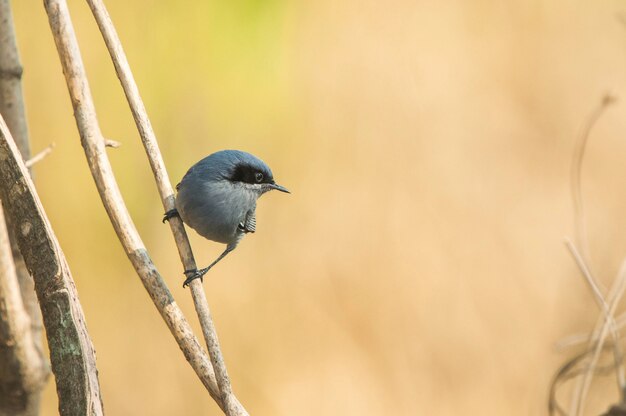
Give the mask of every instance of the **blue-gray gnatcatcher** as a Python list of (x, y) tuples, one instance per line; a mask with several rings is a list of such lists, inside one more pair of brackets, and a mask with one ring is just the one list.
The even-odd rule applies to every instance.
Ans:
[(235, 248), (245, 234), (255, 232), (256, 222), (255, 212), (257, 199), (265, 193), (273, 189), (288, 193), (287, 189), (275, 183), (271, 170), (264, 162), (250, 153), (234, 150), (223, 150), (209, 155), (191, 167), (177, 186), (176, 208), (165, 213), (163, 222), (174, 216), (179, 216), (185, 224), (194, 229), (200, 235), (210, 240), (227, 244), (225, 251), (212, 263), (207, 268), (184, 271), (187, 278), (182, 286), (186, 287), (193, 279), (202, 278), (204, 274)]

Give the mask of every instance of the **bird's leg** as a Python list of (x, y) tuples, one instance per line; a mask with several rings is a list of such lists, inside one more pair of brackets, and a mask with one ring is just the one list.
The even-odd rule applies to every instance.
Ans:
[(175, 216), (180, 217), (180, 216), (176, 208), (175, 208), (165, 212), (162, 222), (165, 223), (165, 221), (169, 221), (170, 218), (175, 217)]
[(202, 281), (204, 275), (215, 265), (221, 260), (236, 247), (236, 244), (229, 244), (223, 253), (214, 261), (207, 267), (199, 270), (198, 269), (192, 270), (185, 270), (184, 274), (188, 277), (183, 284), (183, 288), (189, 285), (190, 282), (198, 278)]

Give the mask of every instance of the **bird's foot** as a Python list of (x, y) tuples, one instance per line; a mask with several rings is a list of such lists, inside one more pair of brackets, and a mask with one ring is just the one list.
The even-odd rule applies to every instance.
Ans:
[(185, 270), (184, 274), (188, 277), (187, 278), (184, 282), (183, 284), (183, 288), (185, 288), (194, 280), (199, 278), (203, 283), (203, 277), (207, 272), (209, 269), (209, 267), (198, 270), (199, 269), (189, 270)]
[(162, 222), (165, 223), (165, 222), (170, 220), (173, 217), (179, 217), (180, 219), (180, 216), (176, 208), (175, 208), (165, 212)]

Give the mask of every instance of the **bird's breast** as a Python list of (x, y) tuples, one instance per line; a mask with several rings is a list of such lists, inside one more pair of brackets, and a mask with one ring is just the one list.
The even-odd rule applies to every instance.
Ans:
[(256, 196), (251, 192), (225, 180), (212, 182), (195, 180), (191, 177), (191, 180), (181, 182), (176, 202), (178, 211), (183, 221), (202, 236), (208, 239), (225, 244), (231, 244), (241, 239), (241, 233), (238, 229), (238, 225), (244, 220), (247, 212), (255, 209), (256, 201)]

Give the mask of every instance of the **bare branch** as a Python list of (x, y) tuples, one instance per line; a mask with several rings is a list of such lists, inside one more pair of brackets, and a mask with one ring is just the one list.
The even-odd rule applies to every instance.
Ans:
[(14, 266), (8, 234), (5, 224), (3, 211), (0, 205), (0, 364), (0, 415), (27, 416), (34, 416), (38, 414), (40, 397), (39, 393), (46, 381), (48, 372), (37, 348), (33, 339), (33, 334), (30, 328), (30, 318), (24, 307)]
[(609, 106), (616, 102), (616, 98), (608, 94), (603, 97), (601, 101), (589, 117), (575, 146), (570, 174), (570, 182), (574, 208), (576, 239), (575, 239), (577, 246), (581, 248), (582, 257), (586, 263), (591, 272), (591, 260), (588, 247), (588, 242), (586, 225), (584, 219), (584, 207), (582, 193), (581, 179), (583, 158), (585, 153), (587, 144), (591, 131), (600, 117)]
[(600, 306), (602, 313), (589, 340), (589, 348), (594, 351), (590, 360), (590, 364), (577, 384), (572, 399), (570, 410), (572, 414), (577, 415), (581, 414), (590, 385), (594, 370), (609, 330), (614, 340), (613, 348), (618, 385), (623, 399), (626, 386), (623, 364), (623, 355), (619, 343), (619, 336), (614, 316), (617, 305), (623, 294), (626, 277), (622, 269), (614, 282), (609, 295), (609, 300), (605, 301), (600, 284), (594, 276), (592, 271), (591, 258), (588, 247), (588, 240), (584, 212), (581, 181), (582, 165), (587, 143), (592, 129), (607, 107), (614, 103), (617, 99), (607, 94), (603, 98), (595, 110), (591, 113), (575, 146), (571, 168), (571, 189), (574, 207), (576, 242), (581, 251), (579, 254), (574, 244), (568, 242), (568, 246), (586, 280), (594, 293), (594, 297)]
[[(555, 348), (558, 350), (562, 350), (582, 344), (587, 343), (591, 339), (592, 335), (588, 333), (584, 333), (580, 332), (582, 333), (573, 334), (562, 339), (555, 344)], [(617, 331), (622, 330), (626, 325), (626, 313), (622, 313), (615, 319)], [(620, 333), (620, 338), (622, 338), (626, 335)]]
[(593, 352), (590, 359), (590, 363), (576, 387), (576, 392), (572, 397), (572, 414), (578, 414), (582, 412), (593, 374), (605, 342), (606, 336), (610, 332), (613, 339), (613, 348), (615, 365), (620, 392), (623, 394), (625, 385), (623, 363), (623, 355), (619, 343), (619, 336), (614, 316), (618, 304), (626, 287), (626, 262), (624, 262), (610, 292), (608, 303), (604, 298), (591, 275), (583, 258), (571, 242), (567, 241), (567, 246), (578, 265), (583, 275), (590, 286), (601, 309), (602, 313), (589, 340), (589, 350)]
[(118, 148), (121, 146), (121, 143), (110, 139), (105, 139), (105, 147)]
[[(566, 412), (559, 404), (556, 395), (557, 391), (562, 384), (569, 380), (579, 376), (588, 370), (581, 365), (587, 357), (593, 351), (589, 350), (585, 350), (569, 360), (564, 364), (560, 368), (555, 375), (550, 385), (548, 409), (551, 416), (557, 414), (563, 416), (571, 415), (571, 413)], [(614, 366), (603, 366), (601, 367), (596, 367), (594, 373), (601, 375), (606, 375), (614, 370)], [(605, 350), (611, 348), (611, 345), (604, 345), (603, 349)]]
[(30, 168), (42, 160), (51, 153), (55, 146), (55, 143), (52, 143), (49, 145), (41, 151), (31, 158), (25, 161), (25, 167)]
[[(105, 208), (121, 243), (143, 284), (185, 356), (211, 395), (221, 407), (225, 409), (210, 361), (198, 342), (182, 312), (174, 300), (164, 281), (151, 260), (126, 208), (105, 150), (105, 141), (99, 127), (87, 79), (66, 2), (62, 0), (45, 0), (45, 6), (65, 76), (73, 106), (76, 121), (89, 166)], [(242, 406), (237, 401), (236, 406)]]
[(21, 84), (22, 68), (19, 58), (10, 4), (10, 0), (0, 0), (0, 112), (3, 116), (14, 138), (20, 152), (25, 160), (30, 159), (30, 152), (26, 119), (25, 114)]
[[(106, 44), (127, 99), (152, 169), (162, 201), (166, 213), (175, 207), (174, 194), (156, 138), (127, 59), (114, 26), (102, 0), (87, 0), (97, 22)], [(201, 281), (197, 279), (191, 282), (190, 287), (194, 303), (215, 372), (222, 399), (226, 406), (226, 413), (230, 416), (247, 414), (243, 408), (237, 406), (237, 401), (234, 395), (219, 344), (217, 333), (213, 323), (208, 305)], [(169, 223), (177, 245), (184, 270), (191, 270), (197, 268), (189, 242), (180, 218), (174, 216)]]
[(59, 401), (59, 408), (61, 416), (87, 415), (97, 416), (103, 414), (93, 346), (89, 338), (82, 309), (80, 305), (72, 277), (63, 253), (53, 232), (23, 161), (3, 119), (0, 116), (0, 196), (7, 212), (13, 219), (14, 232), (25, 261), (34, 278), (35, 288), (43, 314), (50, 351), (53, 372), (55, 376)]
[[(0, 0), (0, 111), (12, 133), (20, 153), (24, 159), (30, 158), (29, 142), (21, 82), (22, 68), (17, 47), (16, 37), (11, 8), (10, 0)], [(13, 233), (10, 215), (5, 218), (7, 222), (14, 267), (16, 272), (22, 299), (22, 304), (29, 317), (31, 338), (38, 357), (33, 365), (37, 364), (40, 373), (37, 377), (46, 381), (50, 373), (48, 360), (43, 351), (43, 327), (41, 313), (34, 288), (34, 281), (27, 268), (18, 246), (16, 237)], [(39, 403), (40, 391), (30, 391), (28, 400), (34, 403)], [(32, 405), (32, 414), (38, 414), (38, 405)], [(43, 390), (43, 384), (38, 387)]]
[(565, 243), (581, 272), (581, 273), (585, 279), (594, 295), (594, 298), (604, 313), (608, 312), (608, 306), (603, 296), (600, 288), (598, 283), (592, 275), (588, 265), (572, 241), (566, 239)]
[[(620, 404), (626, 403), (626, 377), (623, 360), (624, 356), (620, 342), (621, 336), (619, 330), (624, 324), (623, 315), (617, 320), (615, 316), (616, 309), (626, 290), (626, 260), (623, 261), (607, 295), (603, 295), (606, 291), (593, 274), (588, 246), (588, 236), (585, 222), (581, 183), (582, 165), (587, 143), (594, 126), (607, 107), (614, 103), (617, 99), (607, 94), (590, 115), (575, 146), (570, 174), (572, 199), (574, 207), (576, 242), (566, 241), (566, 245), (574, 259), (593, 294), (594, 299), (602, 311), (591, 334), (576, 335), (567, 340), (567, 344), (586, 342), (588, 347), (583, 354), (568, 362), (555, 377), (551, 389), (550, 414), (557, 412), (565, 414), (556, 404), (555, 395), (557, 386), (567, 379), (577, 377), (577, 381), (570, 399), (569, 415), (578, 416), (582, 414), (593, 377), (599, 372), (598, 363), (603, 350), (609, 348), (613, 351), (613, 364), (610, 370), (615, 370), (620, 396)], [(574, 371), (573, 369), (579, 361), (585, 364), (581, 369)], [(606, 339), (609, 334), (613, 340), (608, 344)]]
[[(574, 396), (577, 400), (575, 408), (578, 415), (582, 414), (584, 406), (591, 382), (594, 370), (600, 357), (608, 332), (614, 328), (614, 322), (613, 317), (626, 287), (626, 262), (623, 262), (618, 275), (614, 282), (608, 302), (609, 309), (606, 314), (594, 331), (595, 335), (590, 342), (590, 346), (593, 350), (589, 365), (584, 373), (578, 389)], [(620, 390), (622, 396), (624, 391), (621, 351), (618, 347), (618, 342), (614, 342), (613, 348), (615, 356), (615, 361), (618, 368), (618, 383)], [(615, 351), (620, 351), (619, 355)]]

